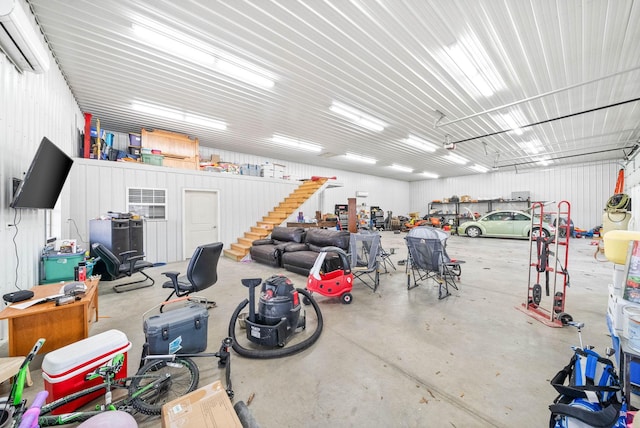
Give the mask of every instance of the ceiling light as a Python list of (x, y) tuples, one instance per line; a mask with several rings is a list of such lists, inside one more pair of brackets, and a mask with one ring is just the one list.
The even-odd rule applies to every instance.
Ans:
[(526, 124), (526, 120), (523, 114), (520, 110), (513, 110), (509, 113), (501, 114), (494, 114), (490, 115), (498, 124), (504, 128), (513, 132), (517, 135), (522, 135), (524, 131), (521, 127)]
[(438, 146), (432, 143), (414, 135), (410, 134), (404, 141), (408, 145), (415, 147), (428, 152), (434, 152), (437, 150)]
[(376, 159), (356, 154), (350, 153), (346, 153), (345, 156), (346, 159), (357, 161), (371, 164), (375, 164), (377, 161)]
[(135, 34), (142, 39), (150, 44), (160, 48), (182, 58), (208, 66), (214, 66), (216, 58), (212, 55), (211, 48), (198, 40), (187, 35), (156, 23), (148, 22), (152, 28), (134, 23), (132, 23), (132, 28)]
[(410, 173), (414, 171), (413, 170), (412, 168), (396, 164), (392, 164), (390, 167), (399, 171)]
[(428, 178), (431, 178), (435, 179), (439, 178), (439, 175), (425, 171), (421, 173), (423, 174), (422, 175)]
[(207, 67), (237, 80), (262, 88), (269, 89), (275, 85), (275, 76), (266, 70), (223, 51), (217, 49), (212, 46), (186, 34), (155, 22), (148, 21), (143, 25), (133, 23), (132, 28), (135, 34), (147, 43), (171, 54)]
[(547, 166), (553, 163), (554, 162), (550, 159), (542, 158), (544, 159), (539, 159), (535, 162), (539, 165), (543, 166)]
[(192, 124), (219, 130), (226, 130), (226, 124), (222, 121), (202, 116), (195, 115), (178, 110), (150, 104), (144, 102), (135, 101), (130, 104), (134, 110), (145, 113)]
[(455, 43), (436, 53), (436, 57), (447, 66), (453, 76), (467, 91), (487, 97), (491, 96), (497, 91), (504, 90), (506, 86), (497, 68), (493, 63), (488, 53), (476, 35), (472, 33), (462, 34)]
[(518, 146), (530, 154), (537, 154), (543, 151), (544, 149), (542, 145), (539, 141), (535, 140), (535, 141), (524, 142), (518, 143)]
[(470, 167), (472, 169), (476, 171), (481, 173), (485, 173), (489, 171), (489, 169), (488, 168), (478, 164), (474, 164), (474, 165)]
[(301, 140), (274, 134), (270, 140), (274, 143), (284, 145), (292, 148), (310, 151), (317, 152), (322, 151), (322, 146), (315, 144), (306, 142)]
[(461, 157), (461, 156), (451, 153), (449, 154), (443, 157), (443, 158), (452, 162), (463, 165), (469, 162), (466, 158)]
[(346, 118), (352, 122), (360, 126), (373, 131), (380, 132), (387, 126), (384, 122), (374, 117), (342, 103), (337, 101), (333, 101), (330, 110), (335, 113), (340, 115)]

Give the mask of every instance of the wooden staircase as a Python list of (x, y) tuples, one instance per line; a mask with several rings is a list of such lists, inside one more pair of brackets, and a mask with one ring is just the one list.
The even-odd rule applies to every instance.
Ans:
[(231, 248), (223, 250), (224, 256), (233, 260), (239, 261), (247, 255), (253, 243), (253, 241), (266, 238), (274, 227), (279, 226), (305, 202), (324, 185), (327, 180), (325, 177), (314, 181), (310, 180), (306, 180), (293, 192), (282, 201), (282, 202), (259, 221), (257, 222), (256, 226), (252, 226), (250, 231), (244, 233), (243, 237), (238, 238), (237, 242), (231, 244)]

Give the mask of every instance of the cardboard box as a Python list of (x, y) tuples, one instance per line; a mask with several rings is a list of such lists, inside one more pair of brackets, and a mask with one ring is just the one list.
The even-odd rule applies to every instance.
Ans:
[(242, 428), (242, 425), (224, 388), (220, 380), (198, 389), (186, 395), (165, 404), (162, 408), (162, 428), (210, 427), (217, 427)]

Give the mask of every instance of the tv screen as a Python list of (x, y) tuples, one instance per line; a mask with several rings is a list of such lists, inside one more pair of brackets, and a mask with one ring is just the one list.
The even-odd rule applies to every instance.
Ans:
[(10, 206), (16, 208), (53, 209), (65, 182), (74, 161), (48, 139), (44, 137), (41, 142), (39, 147), (26, 174), (16, 190), (15, 194)]

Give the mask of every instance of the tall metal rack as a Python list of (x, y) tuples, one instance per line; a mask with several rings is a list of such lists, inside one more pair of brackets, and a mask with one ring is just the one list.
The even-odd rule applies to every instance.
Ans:
[[(529, 257), (529, 271), (526, 301), (516, 308), (550, 327), (562, 327), (572, 320), (572, 316), (565, 312), (566, 292), (569, 285), (569, 274), (567, 269), (569, 252), (570, 228), (571, 221), (570, 212), (570, 204), (566, 201), (560, 201), (557, 205), (555, 211), (545, 211), (545, 203), (535, 202), (531, 204), (531, 225)], [(555, 235), (546, 238), (541, 232), (544, 221), (551, 222), (551, 218), (555, 219), (556, 226)], [(543, 302), (543, 296), (550, 298)], [(544, 280), (544, 291), (543, 289), (542, 280)], [(563, 228), (565, 233), (560, 233)]]

